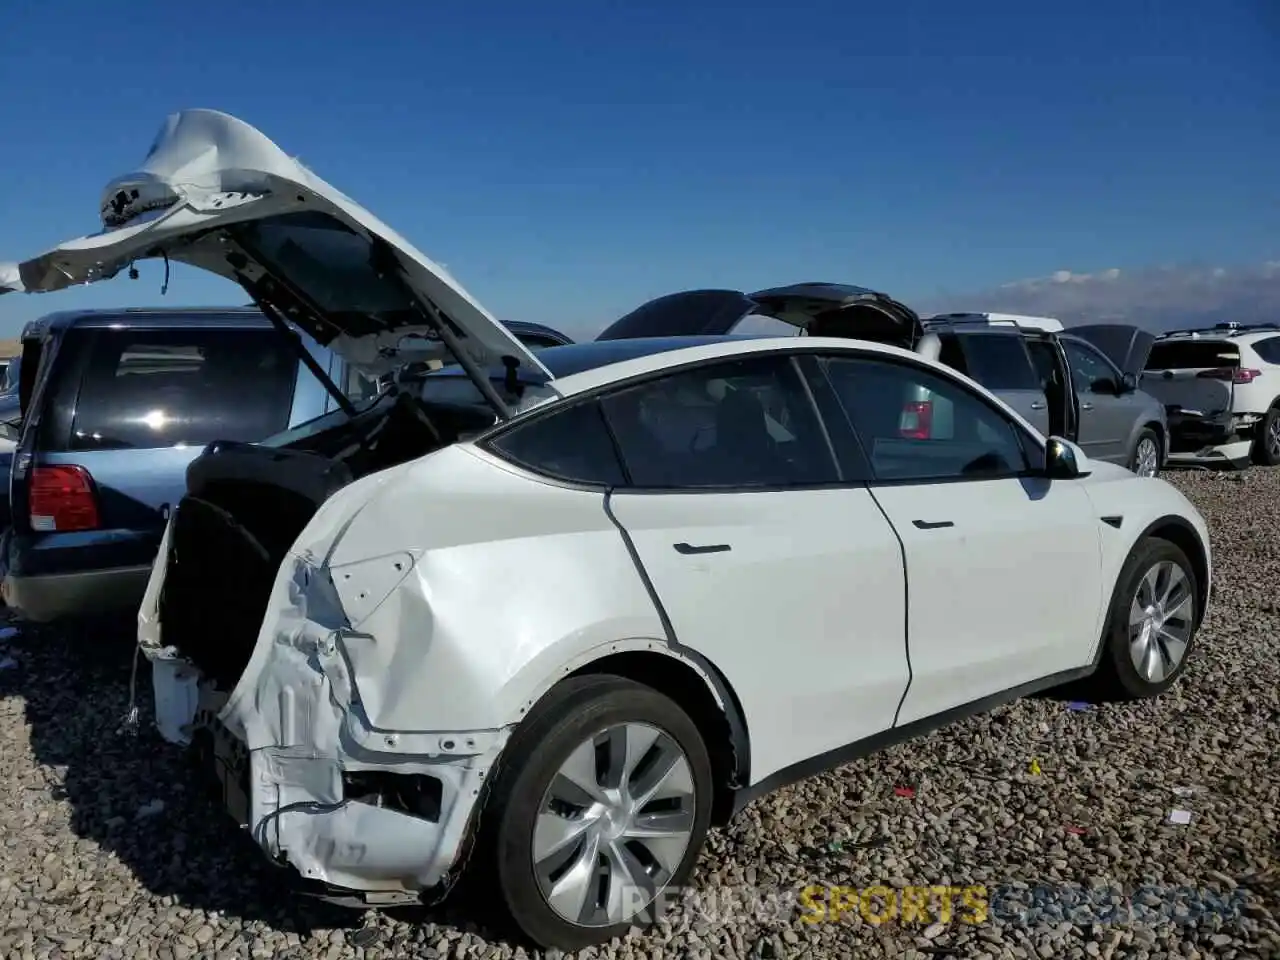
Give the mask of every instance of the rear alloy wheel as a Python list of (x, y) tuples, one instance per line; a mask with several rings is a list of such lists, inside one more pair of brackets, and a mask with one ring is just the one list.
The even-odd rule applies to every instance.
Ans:
[(544, 948), (573, 951), (623, 936), (631, 926), (646, 926), (656, 921), (689, 877), (704, 842), (710, 819), (713, 784), (709, 753), (695, 724), (673, 701), (649, 688), (619, 677), (595, 676), (565, 680), (537, 705), (503, 751), (510, 759), (499, 771), (481, 829), (489, 834), (479, 871), (494, 871), (510, 917), (525, 935)]
[(1137, 699), (1155, 696), (1167, 690), (1185, 669), (1199, 621), (1199, 589), (1194, 568), (1178, 545), (1152, 536), (1138, 544), (1124, 566), (1116, 587), (1102, 641), (1104, 646), (1097, 672), (1083, 683), (1089, 693), (1101, 699)]
[(1131, 460), (1130, 469), (1139, 476), (1154, 477), (1159, 473), (1161, 445), (1157, 435), (1152, 429), (1146, 428), (1139, 434)]
[(1267, 411), (1257, 427), (1258, 434), (1254, 444), (1253, 458), (1257, 464), (1268, 466), (1280, 465), (1280, 407), (1274, 406)]

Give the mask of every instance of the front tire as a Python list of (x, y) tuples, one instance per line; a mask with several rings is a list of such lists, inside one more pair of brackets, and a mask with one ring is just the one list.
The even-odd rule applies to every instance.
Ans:
[(1102, 640), (1103, 647), (1097, 671), (1084, 682), (1085, 694), (1093, 699), (1132, 700), (1153, 697), (1169, 689), (1185, 669), (1193, 645), (1200, 614), (1199, 587), (1195, 570), (1183, 551), (1177, 545), (1157, 537), (1148, 537), (1137, 545), (1123, 567), (1114, 592)]
[(506, 745), (480, 826), (480, 847), (469, 871), (495, 879), (508, 915), (521, 932), (541, 947), (572, 951), (623, 936), (630, 927), (652, 925), (692, 872), (709, 828), (714, 784), (708, 751), (695, 723), (673, 701), (654, 690), (620, 677), (600, 675), (572, 678), (557, 685), (532, 711)]
[(1132, 472), (1140, 476), (1155, 477), (1159, 472), (1162, 446), (1159, 437), (1155, 431), (1149, 428), (1144, 428), (1140, 433), (1135, 443), (1129, 466)]

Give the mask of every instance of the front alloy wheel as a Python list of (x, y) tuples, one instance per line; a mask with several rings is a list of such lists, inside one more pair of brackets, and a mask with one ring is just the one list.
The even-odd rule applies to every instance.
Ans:
[(1096, 671), (1082, 682), (1085, 699), (1138, 699), (1157, 695), (1170, 687), (1186, 668), (1199, 624), (1201, 600), (1196, 572), (1182, 548), (1159, 537), (1147, 537), (1134, 547), (1117, 580), (1110, 605)]
[(1193, 625), (1194, 600), (1191, 583), (1182, 569), (1174, 561), (1162, 560), (1152, 565), (1139, 582), (1130, 606), (1130, 655), (1135, 669), (1145, 681), (1157, 685), (1177, 671), (1190, 643)]
[(1159, 473), (1160, 457), (1160, 446), (1159, 441), (1152, 431), (1148, 430), (1143, 432), (1135, 446), (1132, 471), (1139, 476), (1146, 477), (1154, 477)]

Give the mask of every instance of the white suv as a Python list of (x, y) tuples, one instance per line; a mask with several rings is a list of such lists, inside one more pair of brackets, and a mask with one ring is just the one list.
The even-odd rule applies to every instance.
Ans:
[(1141, 388), (1165, 404), (1170, 434), (1170, 463), (1227, 463), (1242, 468), (1251, 462), (1271, 466), (1280, 464), (1280, 324), (1246, 326), (1236, 323), (1223, 323), (1204, 330), (1177, 331), (1158, 338), (1152, 348), (1141, 381)]

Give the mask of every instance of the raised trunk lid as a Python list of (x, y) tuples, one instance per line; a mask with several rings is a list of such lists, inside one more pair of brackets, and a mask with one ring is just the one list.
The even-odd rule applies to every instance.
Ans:
[(14, 268), (0, 269), (0, 292), (47, 292), (111, 278), (139, 259), (160, 258), (187, 263), (240, 283), (255, 299), (265, 299), (320, 343), (329, 346), (362, 372), (374, 376), (395, 370), (406, 361), (446, 355), (431, 319), (437, 312), (470, 355), (482, 366), (501, 364), (507, 356), (532, 369), (547, 373), (535, 356), (445, 271), (362, 207), (310, 171), (255, 128), (234, 117), (213, 110), (189, 110), (169, 116), (139, 170), (112, 180), (104, 190), (100, 213), (103, 231), (67, 242)]
[(716, 336), (730, 333), (748, 316), (760, 316), (785, 322), (811, 335), (830, 335), (869, 340), (912, 348), (922, 336), (921, 320), (912, 309), (882, 293), (853, 285), (813, 282), (766, 289), (749, 294), (727, 289), (688, 290), (650, 300), (607, 327), (596, 339), (607, 340), (677, 336)]

